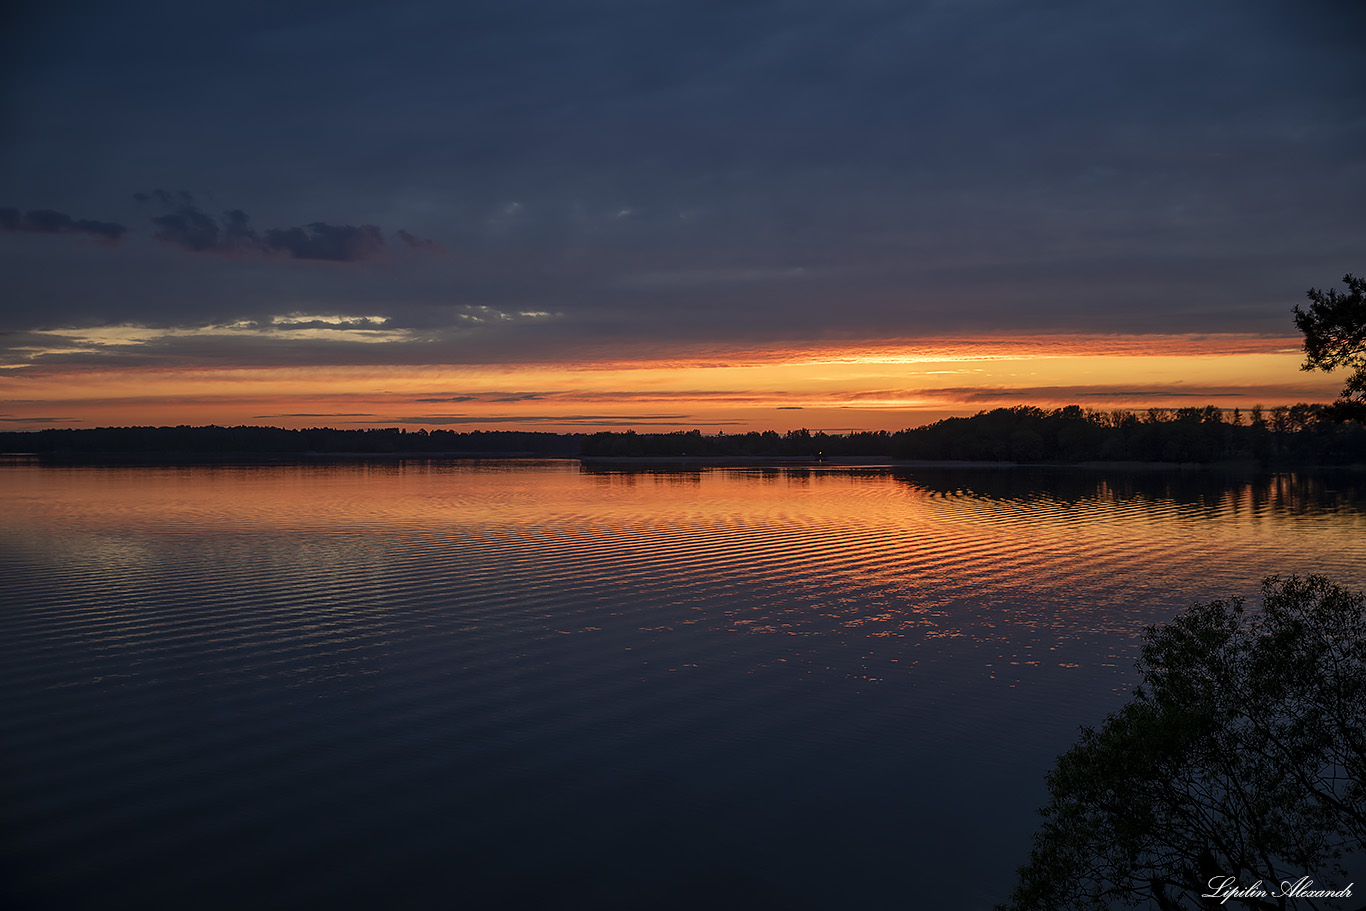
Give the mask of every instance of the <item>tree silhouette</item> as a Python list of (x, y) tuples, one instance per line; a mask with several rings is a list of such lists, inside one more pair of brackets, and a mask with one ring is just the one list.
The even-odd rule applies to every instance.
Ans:
[(1262, 612), (1245, 611), (1241, 598), (1196, 605), (1170, 625), (1148, 629), (1139, 666), (1143, 682), (1129, 703), (1096, 730), (1090, 728), (1047, 776), (1051, 799), (1009, 907), (1015, 909), (1107, 909), (1120, 905), (1184, 910), (1222, 904), (1208, 895), (1233, 884), (1247, 890), (1260, 881), (1265, 895), (1231, 900), (1226, 907), (1295, 908), (1282, 884), (1310, 876), (1319, 890), (1347, 887), (1342, 860), (1366, 846), (1366, 598), (1316, 577), (1264, 580)]
[(1357, 278), (1349, 273), (1343, 279), (1347, 291), (1309, 289), (1307, 295), (1312, 302), (1308, 309), (1294, 308), (1294, 317), (1297, 327), (1304, 335), (1305, 361), (1301, 369), (1327, 371), (1348, 366), (1354, 371), (1348, 378), (1338, 400), (1333, 406), (1333, 416), (1339, 420), (1354, 420), (1366, 423), (1366, 278)]

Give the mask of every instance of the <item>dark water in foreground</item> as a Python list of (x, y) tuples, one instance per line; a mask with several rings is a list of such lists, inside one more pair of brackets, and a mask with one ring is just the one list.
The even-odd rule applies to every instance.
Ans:
[(1317, 572), (1366, 588), (1366, 486), (1359, 475), (1295, 475), (1234, 479), (1211, 474), (755, 468), (668, 472), (589, 471), (572, 462), (188, 468), (58, 468), (0, 464), (0, 817), (6, 882), (20, 906), (126, 908), (987, 908), (1006, 897), (1044, 800), (1043, 774), (1076, 734), (1124, 702), (1141, 628), (1208, 597), (1254, 594), (1262, 575)]

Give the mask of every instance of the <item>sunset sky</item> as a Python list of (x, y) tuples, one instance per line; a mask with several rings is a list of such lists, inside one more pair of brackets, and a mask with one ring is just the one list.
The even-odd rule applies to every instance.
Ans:
[(1141, 408), (1332, 400), (1342, 377), (1304, 372), (1290, 310), (1310, 287), (1340, 287), (1344, 272), (1366, 272), (1366, 56), (1360, 52), (1366, 6), (1335, 2), (1155, 2), (540, 0), (200, 4), (138, 0), (122, 4), (20, 2), (0, 22), (0, 428), (172, 424), (575, 430), (894, 429), (1008, 404)]

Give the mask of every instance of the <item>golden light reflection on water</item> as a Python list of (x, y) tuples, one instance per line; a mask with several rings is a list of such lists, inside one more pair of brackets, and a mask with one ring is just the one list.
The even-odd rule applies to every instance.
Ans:
[[(855, 468), (709, 468), (690, 472), (595, 470), (570, 462), (361, 462), (257, 467), (64, 468), (0, 463), (0, 672), (10, 760), (49, 849), (35, 863), (69, 877), (72, 856), (85, 857), (99, 887), (132, 856), (165, 858), (209, 824), (248, 825), (256, 858), (294, 871), (302, 846), (354, 840), (357, 868), (371, 859), (377, 819), (397, 856), (434, 857), (476, 857), (499, 832), (508, 852), (489, 879), (500, 885), (532, 868), (551, 868), (582, 843), (583, 822), (637, 866), (663, 845), (717, 844), (728, 862), (759, 840), (828, 881), (831, 859), (860, 831), (891, 896), (904, 884), (903, 856), (928, 856), (962, 820), (1001, 819), (945, 855), (956, 884), (979, 876), (988, 857), (999, 896), (1026, 850), (1042, 775), (1083, 724), (1095, 723), (1125, 698), (1139, 631), (1200, 599), (1253, 592), (1262, 574), (1320, 571), (1353, 588), (1366, 584), (1363, 479), (1352, 474), (1227, 477), (1213, 473)], [(220, 837), (209, 837), (189, 895), (229, 877)], [(666, 789), (622, 787), (643, 771), (670, 784)], [(515, 837), (528, 831), (566, 833), (538, 848)], [(836, 866), (840, 883), (864, 881), (867, 867)], [(732, 832), (736, 806), (757, 828)], [(718, 825), (696, 825), (698, 802)], [(661, 831), (694, 820), (685, 838)], [(792, 819), (821, 821), (793, 835)]]
[[(8, 468), (3, 475), (13, 535), (55, 538), (52, 554), (132, 571), (149, 543), (170, 538), (207, 542), (229, 554), (253, 541), (300, 535), (312, 546), (276, 548), (288, 571), (359, 583), (356, 571), (367, 566), (377, 580), (403, 578), (419, 560), (439, 555), (482, 576), (565, 590), (635, 591), (640, 599), (691, 603), (689, 622), (722, 623), (741, 633), (795, 638), (855, 635), (869, 641), (901, 639), (909, 650), (936, 639), (1010, 643), (1000, 657), (1013, 667), (1048, 660), (1062, 639), (1117, 633), (1129, 636), (1157, 614), (1214, 595), (1251, 594), (1262, 575), (1319, 572), (1359, 585), (1366, 562), (1361, 487), (1293, 475), (1228, 480), (1206, 475), (819, 468), (768, 468), (646, 472), (581, 469), (575, 462), (409, 462), (313, 466), (101, 469)], [(872, 678), (890, 672), (884, 653)]]

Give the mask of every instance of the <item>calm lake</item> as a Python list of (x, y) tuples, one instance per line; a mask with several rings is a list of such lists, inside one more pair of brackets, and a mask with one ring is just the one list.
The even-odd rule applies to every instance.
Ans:
[(1366, 474), (1225, 475), (1213, 472), (848, 467), (602, 470), (567, 461), (404, 462), (244, 467), (53, 467), (13, 460), (0, 466), (0, 832), (11, 907), (108, 908), (984, 909), (1006, 898), (1045, 799), (1043, 776), (1083, 724), (1095, 725), (1127, 698), (1141, 631), (1199, 600), (1256, 593), (1263, 575), (1322, 573), (1353, 588), (1366, 588)]

